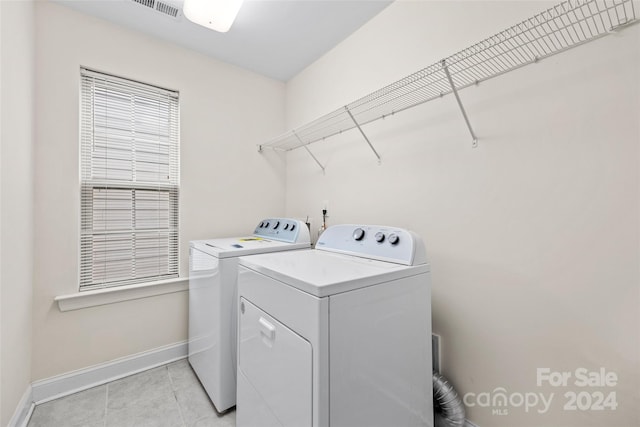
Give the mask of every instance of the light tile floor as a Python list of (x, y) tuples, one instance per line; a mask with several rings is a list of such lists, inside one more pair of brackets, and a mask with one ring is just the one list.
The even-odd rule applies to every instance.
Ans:
[(144, 427), (235, 427), (235, 412), (231, 411), (221, 415), (217, 413), (186, 359), (143, 372), (68, 396), (36, 406), (27, 427)]

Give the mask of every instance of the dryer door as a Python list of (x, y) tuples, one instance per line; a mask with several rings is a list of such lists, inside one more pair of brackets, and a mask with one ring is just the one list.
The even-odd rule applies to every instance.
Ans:
[(239, 333), (237, 417), (237, 427), (261, 425), (268, 425), (288, 427), (312, 426), (312, 348), (309, 342), (257, 307), (244, 298), (240, 298)]

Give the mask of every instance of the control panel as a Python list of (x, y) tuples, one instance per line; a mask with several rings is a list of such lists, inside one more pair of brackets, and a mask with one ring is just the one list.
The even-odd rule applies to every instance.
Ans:
[(303, 221), (287, 218), (268, 218), (262, 220), (256, 227), (254, 231), (254, 236), (291, 243), (299, 243), (310, 242), (310, 237), (308, 228)]
[(321, 235), (316, 245), (316, 249), (353, 255), (368, 258), (392, 262), (407, 265), (416, 265), (426, 263), (426, 251), (421, 238), (413, 232), (400, 228), (384, 226), (343, 224), (330, 227)]

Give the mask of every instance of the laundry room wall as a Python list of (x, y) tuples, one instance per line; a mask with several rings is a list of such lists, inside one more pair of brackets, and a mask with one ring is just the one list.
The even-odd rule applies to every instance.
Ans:
[[(329, 224), (354, 223), (394, 225), (414, 230), (424, 238), (433, 275), (432, 301), (433, 331), (442, 336), (442, 370), (467, 403), (467, 419), (482, 427), (600, 426), (629, 427), (640, 425), (637, 403), (640, 397), (639, 227), (640, 95), (640, 24), (459, 92), (480, 143), (475, 149), (455, 100), (451, 95), (362, 127), (382, 158), (380, 164), (356, 129), (308, 147), (326, 168), (324, 174), (304, 149), (287, 153), (287, 216), (313, 216), (315, 231), (326, 200)], [(398, 1), (286, 84), (287, 129), (299, 126), (537, 14), (554, 3), (511, 1)], [(551, 382), (543, 375), (553, 373), (555, 378), (567, 371), (567, 382)]]
[(180, 276), (186, 280), (188, 273), (188, 240), (243, 234), (254, 228), (259, 217), (281, 215), (284, 209), (284, 159), (274, 155), (259, 155), (256, 144), (264, 138), (282, 131), (284, 122), (284, 84), (220, 62), (191, 51), (74, 11), (50, 2), (36, 2), (36, 59), (35, 234), (35, 263), (33, 325), (33, 380), (38, 380), (187, 340), (188, 292), (179, 292), (60, 313), (54, 297), (78, 292), (80, 213), (79, 149), (80, 66), (180, 91), (181, 120), (180, 255)]
[(1, 209), (0, 248), (0, 425), (7, 426), (23, 396), (28, 397), (31, 380), (31, 328), (33, 252), (33, 161), (34, 25), (34, 5), (32, 1), (4, 2), (0, 3), (0, 113), (1, 146), (0, 151), (0, 203)]

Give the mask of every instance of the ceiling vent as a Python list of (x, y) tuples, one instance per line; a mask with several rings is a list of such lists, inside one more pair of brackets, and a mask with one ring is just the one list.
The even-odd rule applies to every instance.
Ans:
[(167, 2), (156, 0), (132, 0), (132, 1), (141, 5), (147, 7), (165, 15), (175, 18), (180, 18), (180, 8), (173, 5)]

